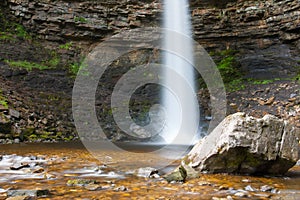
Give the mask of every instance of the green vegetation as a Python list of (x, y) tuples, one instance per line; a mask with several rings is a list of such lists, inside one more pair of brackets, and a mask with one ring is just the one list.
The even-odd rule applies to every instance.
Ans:
[(88, 76), (89, 74), (88, 70), (87, 72), (87, 67), (84, 63), (83, 61), (79, 62), (76, 62), (69, 65), (68, 70), (71, 76), (72, 77), (76, 77), (76, 76), (78, 73), (79, 71), (81, 74), (82, 75)]
[(242, 78), (242, 74), (241, 72), (238, 68), (238, 63), (236, 59), (235, 54), (238, 52), (228, 49), (230, 50), (225, 50), (218, 52), (211, 52), (210, 55), (214, 57), (217, 61), (216, 64), (225, 85), (226, 90), (230, 92), (240, 90), (245, 88), (244, 81), (246, 81)]
[(72, 48), (73, 44), (72, 42), (68, 42), (68, 43), (63, 44), (59, 46), (60, 49), (64, 49), (69, 50)]
[(16, 23), (12, 23), (8, 28), (1, 32), (0, 33), (0, 40), (11, 41), (16, 41), (16, 38), (27, 40), (32, 39), (32, 37), (25, 29), (22, 25)]
[(16, 41), (16, 38), (14, 38), (13, 34), (5, 32), (0, 32), (0, 40), (9, 41)]
[(249, 79), (248, 81), (255, 85), (263, 85), (272, 83), (277, 80), (281, 80), (280, 79), (276, 79), (266, 80), (257, 80)]
[(86, 23), (89, 21), (85, 18), (80, 16), (81, 17), (75, 16), (74, 19), (75, 22)]
[(30, 39), (32, 38), (22, 25), (15, 23), (14, 22), (13, 28), (14, 26), (15, 33), (17, 37), (25, 39)]
[(3, 96), (2, 91), (1, 89), (0, 91), (0, 106), (1, 104), (4, 108), (8, 108), (8, 105), (7, 98)]
[(33, 70), (34, 69), (44, 70), (49, 68), (48, 66), (39, 64), (38, 63), (23, 61), (15, 61), (7, 60), (5, 61), (9, 66), (14, 67), (16, 67), (25, 69), (29, 71)]
[(17, 39), (15, 38), (24, 39), (32, 39), (31, 35), (27, 32), (24, 26), (18, 23), (10, 21), (7, 16), (7, 15), (3, 9), (4, 8), (0, 8), (0, 40), (10, 41), (14, 41)]

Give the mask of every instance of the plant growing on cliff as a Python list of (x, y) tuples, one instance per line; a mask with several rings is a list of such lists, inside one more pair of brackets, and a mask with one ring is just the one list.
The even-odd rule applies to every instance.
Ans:
[(7, 110), (8, 106), (7, 98), (3, 96), (2, 91), (1, 89), (0, 92), (0, 105), (1, 105), (5, 108), (6, 108)]
[(85, 18), (80, 16), (81, 17), (75, 16), (74, 19), (75, 22), (86, 23), (89, 21)]
[(15, 32), (17, 37), (25, 39), (31, 39), (31, 37), (29, 33), (25, 30), (24, 26), (15, 23), (14, 25), (15, 27)]
[(11, 33), (4, 32), (0, 32), (0, 40), (7, 41), (16, 41), (16, 40)]
[(230, 50), (225, 50), (218, 52), (211, 52), (210, 55), (215, 58), (217, 67), (220, 73), (224, 83), (227, 91), (234, 91), (238, 90), (243, 89), (246, 87), (243, 83), (244, 81), (242, 77), (242, 74), (239, 68), (238, 69), (239, 64), (236, 59), (236, 51), (229, 49)]
[(75, 78), (78, 73), (78, 71), (81, 75), (88, 76), (89, 74), (87, 67), (88, 66), (84, 63), (84, 59), (83, 59), (79, 62), (75, 62), (69, 65), (68, 70), (71, 76), (71, 77)]
[(72, 42), (68, 42), (59, 46), (60, 49), (70, 50), (72, 48), (73, 44)]
[(42, 65), (37, 63), (25, 61), (19, 61), (5, 60), (5, 61), (9, 66), (14, 67), (26, 69), (28, 71), (30, 71), (34, 69), (44, 70), (49, 68), (48, 66)]

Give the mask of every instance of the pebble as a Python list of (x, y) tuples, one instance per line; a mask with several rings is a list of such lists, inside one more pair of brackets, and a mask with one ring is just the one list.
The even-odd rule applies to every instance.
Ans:
[(247, 183), (251, 182), (251, 180), (249, 179), (243, 179), (242, 182)]
[[(158, 170), (154, 168), (150, 167), (146, 167), (144, 168), (140, 168), (138, 169), (136, 174), (138, 175), (136, 176), (148, 178), (152, 175), (157, 174), (158, 176), (157, 172), (158, 174)], [(158, 177), (159, 179), (159, 176)]]
[(202, 186), (212, 186), (212, 183), (205, 181), (201, 181), (197, 183), (199, 184), (197, 185)]
[(250, 185), (247, 185), (245, 188), (246, 191), (250, 191), (253, 192), (258, 190)]
[(129, 191), (127, 190), (129, 189), (124, 186), (120, 186), (116, 188), (115, 187), (114, 191)]
[(20, 118), (20, 113), (17, 111), (13, 109), (9, 109), (9, 115), (17, 119)]
[(248, 194), (245, 192), (238, 192), (234, 194), (234, 196), (239, 197), (248, 197)]
[(26, 196), (37, 197), (46, 196), (50, 194), (50, 191), (46, 189), (42, 190), (9, 190), (7, 191), (7, 195), (10, 197), (22, 196)]
[(274, 188), (274, 187), (267, 185), (263, 185), (262, 187), (261, 185), (260, 191), (265, 192), (271, 192)]
[(293, 93), (291, 95), (290, 93), (290, 98), (293, 98), (297, 96), (297, 94)]
[(29, 196), (23, 195), (24, 196), (20, 196), (10, 197), (5, 200), (28, 200), (33, 199)]
[(86, 185), (83, 187), (90, 191), (94, 191), (98, 190), (102, 188), (100, 185), (96, 184), (90, 184)]

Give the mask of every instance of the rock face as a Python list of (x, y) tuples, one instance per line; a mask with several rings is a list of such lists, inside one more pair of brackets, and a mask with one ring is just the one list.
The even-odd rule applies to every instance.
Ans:
[[(201, 1), (191, 0), (191, 11), (195, 40), (204, 46), (205, 50), (212, 51), (230, 49), (238, 52), (238, 60), (241, 64), (241, 69), (247, 74), (247, 78), (273, 78), (294, 76), (298, 71), (300, 56), (299, 28), (300, 20), (300, 5), (298, 0), (286, 0), (276, 1), (272, 0), (262, 1), (239, 0), (215, 1)], [(29, 30), (47, 41), (52, 42), (64, 43), (70, 40), (87, 46), (99, 42), (112, 35), (128, 29), (160, 26), (163, 5), (161, 1), (153, 0), (142, 1), (114, 0), (105, 1), (77, 0), (73, 1), (59, 0), (54, 1), (44, 0), (23, 1), (15, 0), (4, 0), (4, 4), (13, 16)]]
[(271, 115), (266, 115), (260, 119), (247, 116), (243, 113), (236, 113), (225, 118), (213, 132), (197, 144), (186, 157), (183, 162), (187, 169), (193, 169), (194, 173), (206, 172), (211, 173), (230, 173), (253, 174), (283, 174), (290, 168), (295, 165), (298, 159), (299, 141), (300, 131), (286, 122)]

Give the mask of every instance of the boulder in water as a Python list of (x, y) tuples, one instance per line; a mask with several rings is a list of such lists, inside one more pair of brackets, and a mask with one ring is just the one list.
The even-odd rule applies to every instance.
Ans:
[(283, 174), (296, 164), (299, 158), (298, 152), (299, 148), (300, 131), (293, 125), (272, 115), (266, 115), (262, 118), (255, 118), (242, 113), (237, 113), (227, 117), (207, 136), (200, 141), (182, 161), (182, 165), (193, 170), (194, 175), (202, 172), (215, 173), (227, 173), (250, 174)]

